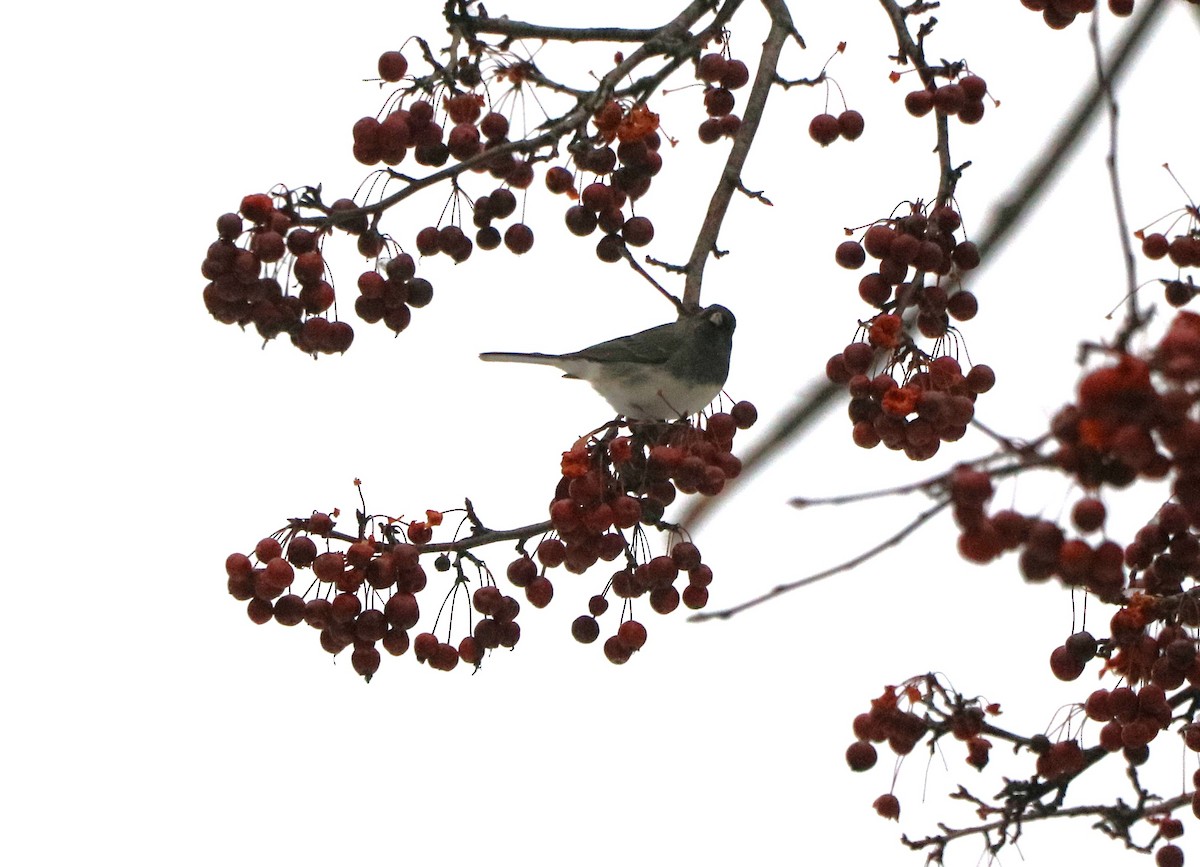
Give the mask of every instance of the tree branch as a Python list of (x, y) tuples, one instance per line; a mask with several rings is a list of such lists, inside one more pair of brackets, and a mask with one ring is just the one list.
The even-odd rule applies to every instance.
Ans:
[(717, 239), (733, 195), (741, 183), (741, 173), (758, 128), (769, 92), (777, 77), (776, 70), (782, 48), (789, 37), (797, 34), (785, 4), (776, 0), (766, 3), (773, 22), (764, 44), (741, 124), (710, 202), (687, 264), (683, 300), (684, 308), (698, 309), (705, 266), (709, 256), (716, 249)]

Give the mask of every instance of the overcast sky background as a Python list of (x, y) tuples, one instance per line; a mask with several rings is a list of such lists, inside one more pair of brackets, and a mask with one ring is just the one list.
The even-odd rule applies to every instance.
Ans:
[[(366, 171), (350, 157), (350, 125), (380, 107), (375, 58), (416, 32), (444, 45), (437, 3), (285, 4), (72, 4), (13, 11), (0, 60), (6, 82), (6, 213), (8, 451), (2, 469), (11, 618), (2, 635), (10, 733), (1, 772), (11, 796), (0, 846), (7, 864), (57, 864), (114, 856), (129, 864), (417, 862), (523, 864), (924, 862), (896, 841), (971, 818), (944, 798), (961, 781), (991, 796), (1000, 774), (971, 772), (956, 746), (928, 762), (918, 749), (900, 769), (901, 827), (875, 817), (870, 802), (890, 788), (889, 757), (864, 776), (845, 768), (851, 721), (885, 685), (932, 669), (1004, 706), (1010, 729), (1040, 730), (1057, 704), (1082, 699), (1087, 686), (1053, 682), (1047, 656), (1072, 629), (1070, 596), (1057, 586), (1025, 587), (1011, 557), (986, 570), (957, 560), (948, 514), (885, 558), (725, 622), (697, 625), (639, 610), (650, 640), (623, 668), (569, 638), (569, 625), (607, 575), (555, 576), (556, 600), (544, 611), (523, 605), (519, 646), (447, 675), (389, 656), (369, 686), (353, 673), (347, 653), (331, 662), (307, 627), (254, 626), (225, 589), (224, 558), (313, 509), (354, 511), (359, 476), (372, 511), (413, 515), (471, 500), (493, 528), (539, 521), (557, 478), (560, 452), (609, 416), (592, 390), (539, 369), (479, 364), (480, 350), (566, 351), (672, 319), (671, 311), (628, 267), (602, 264), (561, 225), (564, 203), (535, 182), (526, 213), (537, 239), (531, 255), (478, 251), (460, 267), (441, 257), (419, 264), (436, 296), (401, 337), (358, 321), (350, 354), (316, 361), (211, 320), (202, 304), (199, 266), (219, 215), (278, 182), (350, 195)], [(704, 301), (729, 305), (739, 317), (728, 393), (757, 403), (762, 422), (735, 442), (742, 452), (855, 333), (858, 278), (832, 262), (842, 226), (862, 225), (937, 189), (932, 124), (903, 113), (908, 84), (887, 81), (896, 44), (882, 10), (868, 2), (794, 9), (809, 50), (786, 49), (784, 75), (813, 77), (841, 39), (850, 47), (829, 69), (867, 124), (862, 140), (819, 149), (805, 131), (826, 100), (822, 88), (773, 92), (743, 179), (775, 206), (736, 199), (719, 242), (731, 255), (707, 266)], [(1101, 134), (1093, 135), (1029, 224), (978, 281), (981, 315), (963, 328), (971, 358), (997, 369), (998, 387), (979, 401), (979, 417), (1007, 434), (1031, 437), (1072, 393), (1077, 340), (1106, 337), (1123, 286)], [(715, 573), (711, 606), (720, 608), (846, 559), (895, 531), (928, 502), (918, 497), (852, 508), (793, 511), (787, 498), (870, 489), (924, 477), (988, 449), (976, 434), (919, 467), (885, 450), (855, 449), (841, 408), (716, 513), (695, 538)], [(1015, 1), (943, 5), (929, 56), (965, 57), (1003, 103), (974, 128), (952, 123), (953, 158), (973, 161), (958, 190), (968, 232), (975, 230), (1093, 76), (1085, 21), (1057, 34)], [(1161, 165), (1168, 160), (1194, 192), (1200, 185), (1185, 66), (1200, 31), (1177, 3), (1128, 79), (1122, 100), (1122, 167), (1129, 221), (1138, 227), (1182, 203)], [(638, 211), (656, 221), (652, 256), (682, 262), (729, 145), (702, 146), (693, 134), (703, 114), (698, 87), (657, 100), (667, 132), (680, 140)], [(1029, 828), (1012, 862), (1147, 863), (1080, 824)], [(666, 4), (512, 2), (488, 11), (546, 23), (654, 25), (671, 14)], [(1060, 517), (1076, 496), (1059, 478), (1004, 486), (996, 500)], [(446, 192), (432, 190), (383, 222), (403, 243), (439, 217)], [(539, 54), (542, 70), (579, 83), (610, 56), (582, 47)], [(732, 51), (754, 68), (766, 18), (750, 3), (734, 24)], [(1194, 762), (1155, 742), (1166, 797), (1183, 786)], [(330, 246), (344, 298), (362, 262), (341, 237)], [(951, 864), (976, 864), (980, 846), (972, 840), (950, 847)], [(1115, 524), (1135, 527), (1153, 511), (1154, 492)], [(422, 608), (430, 615), (440, 596), (433, 570)], [(510, 554), (500, 545), (488, 562), (501, 571)], [(1139, 261), (1141, 280), (1162, 273)], [(1103, 17), (1106, 40), (1121, 25)]]

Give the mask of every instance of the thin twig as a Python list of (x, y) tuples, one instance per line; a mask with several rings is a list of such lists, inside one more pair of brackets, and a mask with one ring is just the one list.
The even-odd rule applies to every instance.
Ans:
[(1023, 176), (993, 210), (976, 240), (984, 268), (989, 260), (989, 255), (1001, 247), (1026, 212), (1051, 188), (1053, 179), (1067, 166), (1069, 155), (1076, 149), (1092, 126), (1104, 97), (1103, 81), (1114, 87), (1120, 80), (1134, 56), (1147, 40), (1151, 25), (1157, 21), (1161, 10), (1168, 0), (1149, 0), (1130, 22), (1124, 36), (1110, 57), (1100, 81), (1081, 97), (1051, 140), (1053, 146), (1044, 151), (1039, 159), (1028, 167)]
[[(553, 528), (552, 523), (549, 520), (506, 530), (488, 530), (463, 537), (450, 542), (422, 544), (416, 546), (421, 554), (446, 552), (461, 553), (471, 549), (503, 541), (523, 541), (548, 532)], [(350, 543), (359, 542), (361, 537), (334, 530), (328, 533), (326, 537)], [(288, 526), (293, 529), (304, 529), (307, 525), (308, 518), (291, 518)]]
[(1093, 15), (1089, 27), (1089, 34), (1092, 47), (1098, 86), (1102, 89), (1108, 110), (1109, 130), (1109, 146), (1106, 160), (1127, 281), (1126, 319), (1115, 341), (1116, 347), (1124, 352), (1130, 338), (1147, 320), (1138, 305), (1136, 267), (1121, 188), (1117, 161), (1119, 118), (1119, 110), (1111, 79), (1107, 77), (1104, 67), (1099, 31), (1099, 15)]
[(793, 590), (812, 584), (831, 576), (854, 569), (878, 555), (900, 543), (950, 504), (950, 498), (945, 498), (918, 515), (897, 533), (868, 550), (838, 565), (796, 581), (778, 585), (766, 593), (735, 606), (723, 610), (698, 613), (688, 619), (692, 622), (700, 622), (715, 619), (728, 619), (734, 615), (768, 601)]
[[(994, 822), (960, 829), (951, 829), (943, 826), (944, 833), (917, 840), (903, 837), (902, 841), (913, 850), (928, 848), (944, 849), (946, 844), (953, 840), (975, 835), (985, 835), (993, 831), (1005, 831), (1018, 820), (1007, 816)], [(1042, 813), (1031, 813), (1020, 816), (1019, 823), (1056, 818), (1095, 816), (1103, 818), (1110, 818), (1114, 810), (1113, 805), (1089, 805), (1056, 809)], [(1142, 817), (1153, 815), (1166, 814), (1191, 802), (1192, 793), (1185, 793), (1163, 801), (1156, 802), (1145, 810)]]

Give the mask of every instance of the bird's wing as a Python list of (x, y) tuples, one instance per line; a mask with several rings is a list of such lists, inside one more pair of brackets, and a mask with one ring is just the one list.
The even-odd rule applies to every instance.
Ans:
[(625, 361), (648, 364), (662, 364), (675, 354), (686, 334), (686, 329), (678, 327), (683, 323), (670, 323), (651, 328), (635, 334), (610, 340), (564, 356), (568, 358), (599, 362)]

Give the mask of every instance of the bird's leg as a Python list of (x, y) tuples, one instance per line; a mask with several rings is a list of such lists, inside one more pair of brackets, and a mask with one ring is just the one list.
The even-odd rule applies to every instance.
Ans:
[(583, 436), (588, 437), (592, 437), (605, 431), (604, 436), (600, 437), (600, 441), (606, 441), (615, 437), (621, 426), (628, 424), (624, 416), (618, 415), (613, 419), (601, 425)]
[(670, 412), (675, 414), (676, 418), (682, 418), (683, 414), (678, 411), (666, 398), (661, 389), (657, 391), (657, 395)]

